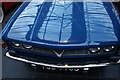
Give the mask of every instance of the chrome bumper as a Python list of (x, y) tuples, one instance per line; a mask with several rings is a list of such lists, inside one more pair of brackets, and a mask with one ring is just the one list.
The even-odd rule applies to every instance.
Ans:
[[(102, 67), (112, 64), (110, 63), (103, 63), (95, 64), (81, 65), (70, 66), (66, 64), (67, 65), (61, 66), (60, 66), (52, 64), (46, 64), (41, 62), (41, 63), (36, 62), (24, 59), (11, 56), (11, 54), (10, 56), (8, 51), (6, 54), (7, 57), (17, 60), (24, 62), (31, 63), (29, 64), (34, 64), (44, 66), (58, 68), (84, 68), (97, 67)], [(116, 61), (116, 64), (120, 63), (120, 59), (117, 63)]]

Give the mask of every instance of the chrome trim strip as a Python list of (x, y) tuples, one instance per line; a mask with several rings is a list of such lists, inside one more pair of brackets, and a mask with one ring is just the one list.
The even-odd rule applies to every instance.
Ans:
[[(41, 63), (36, 62), (27, 60), (25, 59), (14, 57), (8, 54), (10, 53), (8, 51), (6, 54), (7, 57), (17, 60), (29, 63), (38, 65), (50, 67), (59, 68), (84, 68), (97, 67), (103, 67), (109, 65), (111, 63), (105, 63), (95, 64), (83, 65), (69, 66), (70, 65), (66, 66), (60, 66), (52, 64), (46, 64), (41, 62)], [(120, 60), (117, 62), (120, 63)]]
[(117, 63), (119, 64), (120, 63), (120, 59)]

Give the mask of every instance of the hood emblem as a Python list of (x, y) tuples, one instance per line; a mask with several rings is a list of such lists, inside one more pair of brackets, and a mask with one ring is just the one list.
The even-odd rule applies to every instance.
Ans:
[(61, 57), (64, 52), (64, 50), (53, 50), (54, 53), (59, 57)]

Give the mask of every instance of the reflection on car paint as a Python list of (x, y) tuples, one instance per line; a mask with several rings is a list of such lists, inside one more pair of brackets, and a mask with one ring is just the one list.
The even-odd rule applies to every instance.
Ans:
[[(30, 63), (39, 64), (45, 66), (61, 68), (74, 68), (78, 67), (79, 68), (87, 66), (92, 67), (105, 66), (109, 64), (111, 64), (111, 62), (115, 62), (119, 61), (120, 57), (120, 55), (118, 54), (120, 42), (120, 24), (115, 12), (114, 13), (113, 9), (115, 10), (111, 2), (103, 2), (99, 0), (96, 2), (89, 2), (86, 0), (82, 2), (62, 1), (54, 0), (51, 2), (44, 2), (44, 0), (40, 2), (36, 2), (33, 0), (31, 2), (27, 3), (26, 2), (22, 5), (11, 19), (3, 30), (3, 34), (2, 36), (3, 40), (7, 43), (8, 47), (8, 49), (7, 56), (12, 58), (15, 59)], [(20, 47), (16, 47), (17, 43)], [(24, 46), (27, 44), (28, 48)], [(15, 52), (14, 54), (11, 52)], [(37, 60), (36, 62), (33, 60)], [(94, 64), (94, 66), (92, 65), (90, 64)], [(15, 44), (10, 44), (13, 43)], [(87, 64), (89, 65), (84, 65)]]

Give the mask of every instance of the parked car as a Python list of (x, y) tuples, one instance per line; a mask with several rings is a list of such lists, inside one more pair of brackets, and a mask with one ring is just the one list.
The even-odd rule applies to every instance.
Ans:
[(16, 5), (17, 5), (17, 2), (2, 2), (2, 7), (4, 12), (6, 13), (12, 8)]
[(120, 63), (119, 59), (120, 59), (119, 47), (120, 45), (120, 21), (117, 15), (116, 10), (112, 4), (111, 2), (104, 2), (100, 1), (94, 2), (80, 2), (64, 1), (42, 2), (36, 2), (35, 0), (31, 0), (31, 2), (24, 2), (17, 11), (12, 17), (5, 27), (2, 32), (2, 38), (5, 43), (6, 43), (7, 47), (7, 51), (6, 56), (20, 61), (26, 62), (31, 64), (38, 65), (60, 69), (68, 69), (72, 70), (73, 69), (75, 70), (80, 68), (101, 67), (109, 65), (115, 63), (115, 64)]
[(1, 23), (4, 17), (4, 15), (5, 15), (10, 12), (10, 10), (14, 8), (16, 5), (19, 5), (23, 2), (0, 2), (0, 23)]

